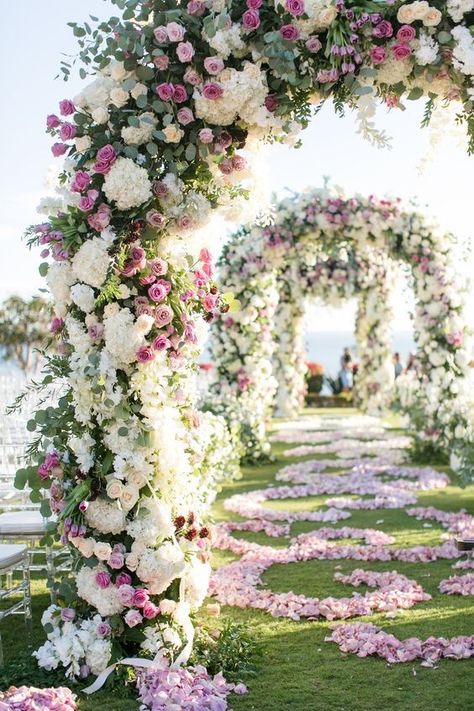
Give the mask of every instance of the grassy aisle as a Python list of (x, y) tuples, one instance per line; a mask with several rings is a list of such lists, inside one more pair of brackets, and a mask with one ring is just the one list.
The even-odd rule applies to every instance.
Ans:
[[(324, 621), (296, 622), (285, 619), (274, 619), (264, 612), (224, 606), (223, 613), (248, 624), (261, 644), (263, 657), (257, 677), (249, 682), (250, 694), (232, 699), (232, 708), (236, 711), (370, 711), (405, 709), (409, 711), (466, 711), (474, 709), (474, 696), (469, 681), (473, 672), (473, 661), (441, 661), (436, 669), (422, 668), (419, 661), (390, 666), (380, 659), (361, 659), (353, 655), (343, 655), (334, 643), (323, 641), (330, 632), (330, 624)], [(290, 591), (318, 597), (351, 595), (354, 590), (333, 581), (334, 572), (349, 573), (357, 567), (377, 571), (396, 570), (418, 581), (433, 597), (431, 601), (418, 604), (410, 610), (400, 611), (393, 620), (382, 614), (350, 620), (372, 622), (401, 638), (472, 634), (474, 630), (474, 606), (471, 598), (441, 595), (438, 590), (439, 581), (454, 573), (451, 561), (437, 561), (426, 565), (400, 562), (320, 561), (316, 560), (288, 565), (275, 565), (262, 576), (269, 589), (280, 592)], [(443, 529), (435, 523), (430, 527), (399, 510), (351, 511), (351, 518), (334, 526), (375, 527), (395, 536), (397, 546), (430, 545), (438, 543)], [(230, 515), (223, 509), (223, 501), (228, 496), (273, 484), (276, 471), (291, 462), (305, 460), (283, 458), (282, 451), (295, 445), (273, 444), (274, 463), (263, 466), (244, 468), (242, 479), (222, 491), (214, 508), (216, 520), (240, 520), (234, 513)], [(449, 512), (464, 508), (474, 512), (474, 485), (464, 489), (452, 486), (443, 490), (419, 493), (417, 506), (434, 506)], [(304, 499), (267, 502), (272, 508), (296, 511), (319, 508), (327, 497), (313, 497)], [(288, 539), (271, 539), (264, 535), (238, 532), (238, 537), (273, 546), (288, 546)], [(291, 536), (319, 527), (316, 523), (298, 522), (291, 526)], [(216, 564), (235, 559), (230, 553), (218, 551), (215, 555)]]
[[(257, 676), (246, 681), (250, 690), (249, 695), (230, 698), (233, 711), (379, 711), (467, 711), (474, 710), (474, 696), (470, 682), (473, 670), (473, 661), (441, 661), (436, 669), (423, 668), (418, 661), (389, 667), (384, 661), (341, 654), (337, 645), (323, 641), (330, 631), (329, 623), (322, 621), (292, 621), (285, 619), (274, 619), (264, 612), (225, 607), (222, 615), (247, 624), (260, 645), (262, 653)], [(442, 595), (437, 590), (440, 580), (453, 574), (451, 561), (439, 561), (424, 565), (398, 562), (372, 563), (353, 561), (314, 561), (272, 567), (263, 576), (270, 589), (280, 592), (292, 591), (318, 597), (351, 595), (354, 589), (333, 582), (334, 572), (348, 573), (358, 567), (377, 571), (396, 570), (418, 581), (434, 598), (400, 613), (392, 620), (381, 614), (351, 620), (373, 622), (399, 637), (455, 636), (474, 633), (473, 599)], [(396, 536), (396, 545), (438, 544), (443, 529), (435, 523), (430, 527), (398, 510), (351, 511), (351, 518), (334, 526), (374, 527)], [(26, 647), (22, 619), (10, 618), (1, 625), (7, 668), (0, 672), (0, 689), (12, 683), (44, 686), (61, 682), (60, 675), (50, 675), (38, 670)], [(283, 450), (294, 445), (274, 444), (275, 462), (261, 466), (244, 468), (242, 479), (225, 488), (220, 494), (214, 508), (215, 521), (238, 520), (238, 516), (228, 514), (223, 507), (223, 500), (230, 495), (265, 487), (274, 483), (275, 472), (292, 461), (282, 456)], [(452, 485), (444, 490), (418, 493), (419, 506), (434, 506), (449, 512), (464, 508), (474, 512), (474, 485), (464, 490)], [(138, 705), (132, 694), (104, 691), (80, 702), (81, 711), (136, 711)], [(42, 582), (34, 581), (34, 648), (43, 642), (40, 614), (49, 600)], [(312, 497), (304, 499), (276, 501), (266, 504), (276, 509), (305, 510), (322, 506), (326, 497)], [(239, 533), (238, 537), (273, 546), (288, 546), (288, 539), (269, 538), (264, 534)], [(317, 523), (300, 522), (292, 525), (291, 536), (320, 527)], [(232, 554), (216, 551), (214, 557), (215, 565), (232, 560)]]

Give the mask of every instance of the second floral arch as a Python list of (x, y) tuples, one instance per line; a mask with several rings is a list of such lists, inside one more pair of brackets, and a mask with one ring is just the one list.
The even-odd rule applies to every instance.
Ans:
[(369, 414), (382, 414), (393, 400), (394, 392), (390, 326), (392, 315), (390, 295), (400, 263), (407, 267), (415, 295), (414, 331), (421, 362), (421, 378), (405, 384), (402, 409), (425, 439), (435, 432), (438, 445), (456, 451), (456, 427), (463, 418), (455, 403), (463, 379), (469, 375), (469, 347), (460, 277), (453, 265), (453, 237), (443, 233), (423, 215), (403, 208), (399, 201), (359, 196), (349, 198), (324, 189), (307, 191), (278, 203), (271, 224), (244, 226), (227, 242), (220, 261), (221, 283), (240, 301), (240, 310), (215, 323), (212, 338), (213, 358), (216, 364), (216, 390), (211, 408), (227, 417), (233, 431), (238, 431), (245, 448), (243, 454), (246, 459), (257, 459), (267, 453), (266, 423), (271, 412), (287, 417), (294, 417), (303, 403), (305, 370), (303, 336), (304, 301), (308, 297), (319, 297), (331, 303), (356, 296), (358, 300), (356, 334), (360, 364), (356, 395), (359, 407)]

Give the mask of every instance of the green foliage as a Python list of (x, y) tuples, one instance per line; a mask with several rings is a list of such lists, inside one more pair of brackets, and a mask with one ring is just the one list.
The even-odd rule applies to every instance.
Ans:
[(206, 625), (197, 626), (193, 651), (190, 663), (194, 665), (199, 664), (205, 666), (211, 675), (222, 672), (227, 681), (234, 682), (242, 681), (257, 674), (256, 659), (259, 654), (257, 643), (246, 625), (236, 623), (227, 618), (224, 622), (211, 628)]

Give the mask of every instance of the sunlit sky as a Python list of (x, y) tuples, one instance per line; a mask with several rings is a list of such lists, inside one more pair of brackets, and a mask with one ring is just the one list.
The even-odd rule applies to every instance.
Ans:
[[(3, 26), (12, 30), (4, 33), (0, 47), (0, 60), (2, 68), (3, 110), (0, 116), (0, 147), (2, 158), (0, 177), (1, 212), (0, 217), (0, 237), (3, 247), (3, 258), (0, 262), (0, 299), (15, 292), (24, 295), (35, 293), (43, 283), (37, 272), (39, 253), (29, 253), (21, 239), (24, 227), (37, 221), (36, 208), (45, 191), (45, 176), (54, 162), (50, 152), (51, 139), (44, 132), (45, 115), (56, 111), (59, 99), (74, 97), (82, 83), (76, 75), (66, 84), (60, 79), (54, 80), (62, 53), (74, 53), (76, 43), (66, 22), (85, 19), (88, 13), (106, 18), (112, 6), (108, 0), (46, 0), (23, 0), (2, 6)], [(273, 146), (268, 153), (267, 187), (281, 195), (287, 189), (298, 191), (309, 186), (321, 186), (325, 175), (348, 194), (356, 193), (399, 196), (406, 202), (413, 200), (437, 217), (442, 226), (467, 240), (471, 237), (474, 163), (451, 134), (454, 126), (449, 120), (445, 123), (443, 141), (436, 147), (434, 157), (421, 175), (418, 169), (428, 146), (429, 132), (419, 127), (424, 105), (417, 101), (404, 111), (379, 109), (376, 123), (392, 137), (392, 151), (374, 148), (358, 135), (353, 117), (337, 118), (329, 105), (322, 110), (303, 135), (303, 147), (297, 150), (283, 146)], [(354, 304), (349, 304), (337, 309), (320, 306), (308, 308), (308, 329), (313, 330), (350, 330), (353, 324)], [(409, 329), (408, 309), (400, 287), (396, 295), (396, 312), (394, 327), (398, 330)], [(474, 290), (468, 305), (468, 320), (474, 325)], [(462, 264), (463, 270), (473, 273), (474, 260)], [(22, 27), (20, 41), (14, 27)]]

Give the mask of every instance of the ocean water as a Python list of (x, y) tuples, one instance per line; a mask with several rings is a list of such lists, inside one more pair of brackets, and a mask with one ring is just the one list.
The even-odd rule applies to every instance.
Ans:
[[(326, 375), (336, 375), (339, 369), (340, 359), (345, 347), (349, 347), (354, 355), (355, 360), (357, 360), (357, 353), (355, 336), (352, 331), (322, 331), (318, 332), (307, 333), (305, 338), (307, 358), (311, 361), (315, 361), (323, 364)], [(408, 331), (398, 331), (393, 334), (392, 346), (393, 352), (399, 352), (401, 357), (402, 364), (405, 365), (409, 353), (416, 350), (416, 348), (412, 333)]]

